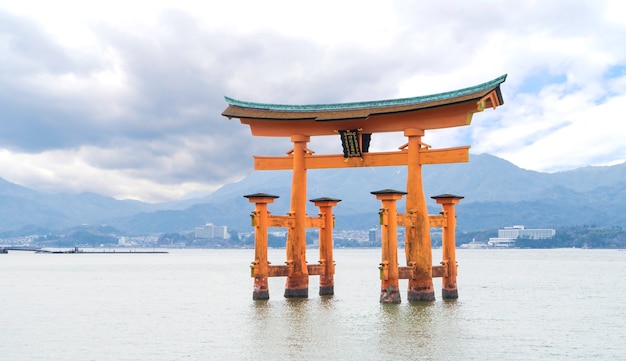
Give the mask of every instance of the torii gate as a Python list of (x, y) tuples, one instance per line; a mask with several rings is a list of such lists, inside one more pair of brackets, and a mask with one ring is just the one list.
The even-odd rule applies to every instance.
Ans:
[[(306, 260), (306, 226), (312, 222), (306, 215), (306, 174), (308, 169), (406, 165), (408, 170), (406, 195), (406, 213), (399, 224), (406, 226), (405, 250), (408, 273), (408, 301), (434, 301), (432, 255), (429, 219), (422, 181), (422, 165), (464, 162), (469, 161), (469, 146), (440, 149), (433, 149), (421, 142), (426, 130), (470, 125), (473, 114), (488, 108), (495, 108), (503, 104), (500, 86), (506, 79), (504, 75), (490, 81), (468, 88), (426, 96), (378, 101), (332, 104), (303, 105), (267, 104), (242, 101), (225, 97), (228, 106), (222, 114), (230, 119), (238, 118), (242, 124), (250, 125), (252, 136), (289, 137), (295, 147), (285, 156), (254, 156), (254, 170), (293, 170), (289, 219), (282, 222), (281, 226), (289, 225), (286, 248), (287, 264), (286, 272), (274, 272), (281, 276), (287, 276), (284, 297), (308, 297), (309, 267)], [(369, 153), (368, 149), (370, 136), (375, 132), (403, 132), (409, 141), (397, 151)], [(341, 133), (345, 154), (314, 155), (306, 146), (312, 136), (328, 136)], [(265, 205), (277, 197), (269, 195), (259, 195)], [(265, 290), (259, 298), (265, 298)], [(399, 298), (388, 302), (399, 302)]]

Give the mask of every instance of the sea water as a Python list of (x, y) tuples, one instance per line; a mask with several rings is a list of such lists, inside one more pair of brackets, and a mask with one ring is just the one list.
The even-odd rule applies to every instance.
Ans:
[[(283, 297), (285, 278), (270, 279), (270, 300), (253, 302), (249, 264), (254, 258), (254, 250), (188, 250), (172, 250), (167, 254), (41, 254), (18, 252), (0, 255), (0, 360), (381, 360), (611, 360), (626, 359), (626, 252), (615, 250), (558, 249), (552, 250), (457, 250), (459, 300), (441, 301), (441, 279), (434, 279), (436, 302), (410, 303), (406, 300), (406, 280), (401, 280), (402, 303), (398, 305), (379, 304), (380, 282), (379, 278), (380, 249), (336, 249), (335, 296), (318, 296), (318, 277), (310, 276), (309, 299), (287, 299)], [(283, 264), (286, 250), (270, 250), (269, 260), (274, 264)], [(308, 251), (308, 263), (317, 263), (317, 249)], [(434, 263), (438, 263), (441, 251), (433, 250)], [(404, 260), (403, 250), (399, 250), (399, 259)]]

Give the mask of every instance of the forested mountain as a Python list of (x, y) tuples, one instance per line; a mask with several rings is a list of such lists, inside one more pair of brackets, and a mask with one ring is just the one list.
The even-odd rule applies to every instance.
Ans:
[[(529, 228), (593, 225), (611, 227), (626, 227), (626, 164), (601, 167), (586, 167), (564, 172), (546, 173), (524, 170), (507, 161), (488, 154), (471, 155), (469, 163), (423, 166), (424, 190), (431, 214), (441, 210), (429, 197), (447, 192), (465, 197), (457, 207), (457, 226), (460, 231), (472, 231), (497, 228), (515, 224), (522, 224)], [(280, 197), (269, 207), (272, 214), (285, 214), (288, 210), (291, 182), (291, 171), (255, 171), (239, 182), (228, 184), (206, 197), (178, 202), (150, 204), (135, 201), (117, 200), (92, 193), (72, 194), (54, 194), (35, 191), (0, 179), (0, 232), (18, 232), (36, 228), (59, 229), (84, 224), (107, 224), (132, 234), (186, 231), (208, 222), (243, 230), (250, 229), (250, 213), (254, 207), (243, 195), (259, 192), (274, 194)], [(309, 170), (308, 175), (308, 199), (326, 196), (343, 200), (334, 208), (337, 229), (367, 229), (377, 224), (380, 204), (370, 192), (388, 188), (406, 190), (406, 167), (361, 168)], [(307, 211), (311, 216), (318, 213), (311, 202)], [(399, 210), (403, 212), (403, 204), (399, 204)]]

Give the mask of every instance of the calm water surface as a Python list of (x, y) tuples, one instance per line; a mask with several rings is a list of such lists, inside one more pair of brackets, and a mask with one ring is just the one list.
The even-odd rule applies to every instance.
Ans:
[[(318, 277), (310, 277), (309, 299), (283, 299), (284, 278), (270, 279), (270, 301), (253, 301), (249, 264), (253, 259), (253, 250), (175, 250), (168, 254), (41, 254), (14, 252), (0, 256), (0, 360), (288, 360), (299, 359), (352, 360), (396, 359), (401, 360), (626, 360), (626, 252), (611, 250), (458, 250), (459, 274), (459, 301), (441, 301), (439, 279), (435, 279), (437, 301), (425, 304), (406, 302), (406, 281), (401, 281), (403, 303), (399, 305), (382, 305), (378, 302), (380, 282), (378, 278), (379, 249), (335, 249), (336, 267), (335, 297), (318, 297)], [(281, 265), (285, 258), (284, 250), (270, 250), (270, 261)], [(309, 250), (309, 263), (317, 262), (317, 250)], [(434, 260), (440, 257), (439, 250), (434, 250)]]

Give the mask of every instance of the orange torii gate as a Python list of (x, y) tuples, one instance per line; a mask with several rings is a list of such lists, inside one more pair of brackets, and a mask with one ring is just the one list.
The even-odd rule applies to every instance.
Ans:
[[(267, 290), (267, 276), (287, 276), (284, 297), (308, 297), (309, 271), (323, 276), (332, 283), (334, 268), (306, 265), (306, 227), (318, 227), (327, 231), (332, 229), (332, 221), (320, 214), (320, 220), (306, 216), (307, 169), (408, 165), (407, 192), (388, 190), (372, 193), (383, 202), (383, 212), (387, 205), (395, 211), (395, 201), (406, 195), (406, 214), (391, 217), (398, 226), (406, 226), (405, 250), (407, 267), (398, 268), (396, 263), (383, 259), (381, 266), (381, 302), (400, 302), (399, 296), (390, 297), (384, 277), (389, 277), (389, 269), (396, 286), (398, 278), (408, 278), (408, 301), (434, 301), (432, 254), (430, 234), (431, 222), (448, 229), (448, 238), (455, 231), (448, 226), (456, 224), (451, 220), (428, 215), (422, 180), (422, 165), (464, 162), (469, 161), (469, 146), (440, 149), (432, 149), (421, 141), (427, 130), (470, 125), (474, 113), (504, 104), (499, 86), (507, 79), (504, 75), (487, 82), (464, 89), (420, 97), (350, 103), (305, 105), (266, 104), (243, 101), (225, 97), (228, 106), (222, 114), (230, 119), (237, 118), (244, 124), (249, 125), (253, 136), (289, 137), (295, 147), (285, 156), (254, 156), (255, 170), (293, 170), (289, 215), (285, 217), (269, 216), (266, 207), (276, 196), (261, 194), (245, 196), (258, 205), (252, 217), (257, 229), (255, 241), (255, 259), (252, 269), (255, 280), (254, 299), (265, 299), (269, 297)], [(286, 266), (268, 266), (267, 259), (267, 230), (258, 228), (272, 226), (288, 227), (286, 251)], [(400, 131), (408, 138), (408, 142), (396, 151), (369, 153), (369, 141), (372, 133)], [(306, 146), (312, 136), (335, 135), (340, 133), (344, 154), (315, 155)], [(437, 275), (444, 277), (443, 298), (456, 298), (456, 262), (454, 258), (454, 240), (452, 240), (452, 255), (444, 261), (445, 270)], [(435, 198), (444, 208), (444, 214), (454, 215), (453, 207), (462, 197), (443, 195)], [(389, 237), (395, 237), (395, 232), (389, 231)], [(339, 200), (324, 203), (335, 205)], [(323, 260), (332, 263), (332, 259)]]

